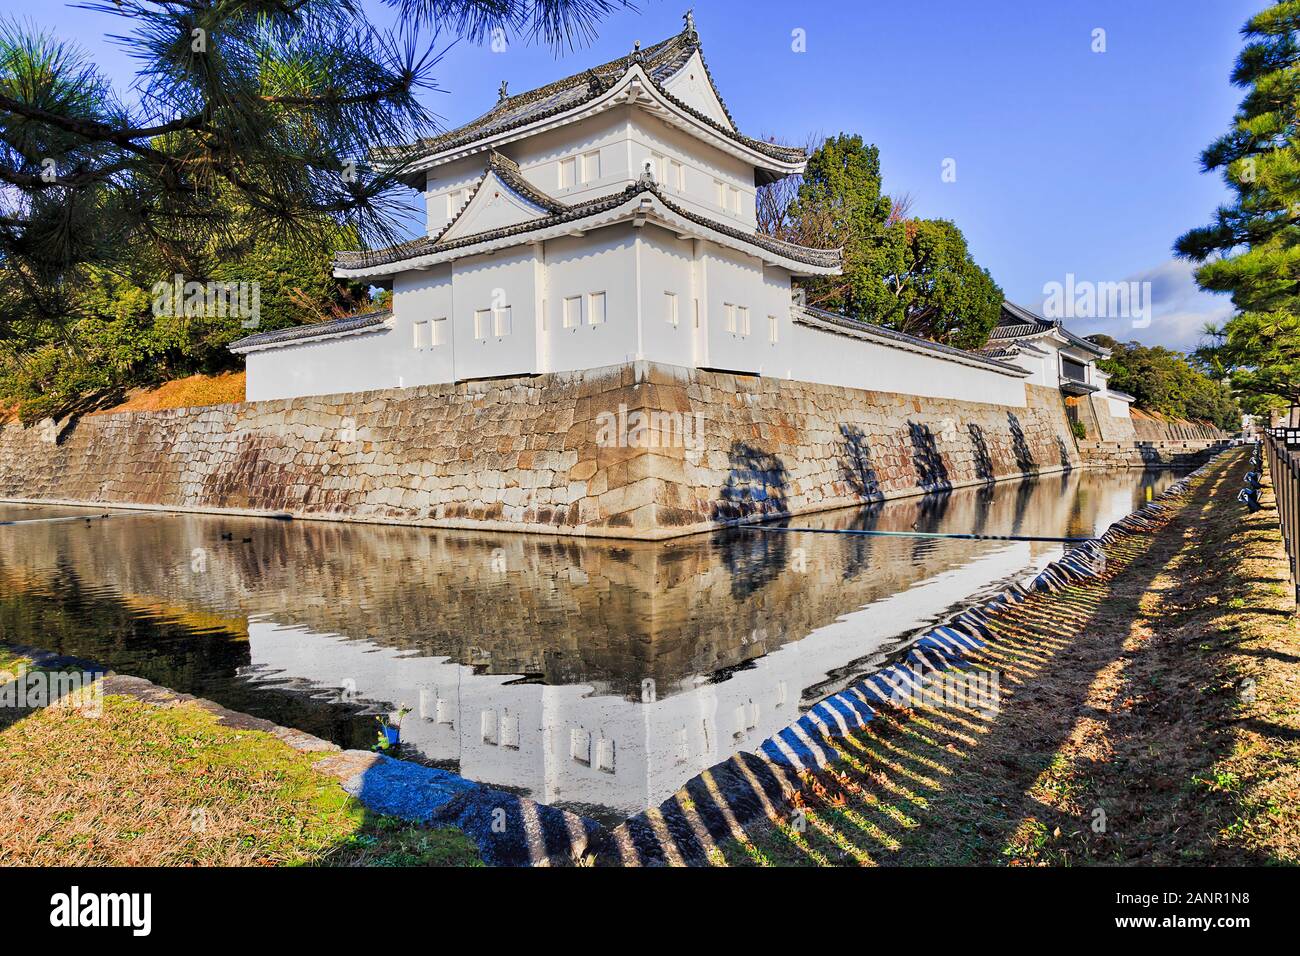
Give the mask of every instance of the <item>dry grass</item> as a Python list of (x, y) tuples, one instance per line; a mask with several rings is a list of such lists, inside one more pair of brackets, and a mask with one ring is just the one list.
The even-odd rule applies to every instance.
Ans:
[(114, 407), (94, 411), (92, 415), (112, 414), (122, 412), (135, 412), (238, 403), (245, 401), (245, 372), (231, 372), (212, 376), (198, 374), (167, 382), (154, 389), (142, 390), (132, 393), (125, 402)]
[(1233, 500), (1247, 465), (1242, 457), (1217, 465), (1162, 533), (1113, 548), (1107, 578), (1052, 596), (1035, 597), (996, 619), (997, 643), (970, 659), (969, 668), (999, 672), (1002, 702), (996, 715), (933, 707), (883, 713), (864, 731), (836, 745), (842, 759), (827, 771), (806, 775), (787, 817), (761, 823), (716, 850), (715, 863), (733, 865), (1299, 863), (1300, 851), (1300, 635), (1287, 591), (1285, 561), (1272, 509), (1250, 516)]
[(192, 704), (160, 708), (128, 697), (108, 696), (99, 718), (60, 706), (2, 717), (0, 728), (0, 865), (478, 865), (474, 846), (459, 831), (427, 829), (371, 814), (342, 791), (336, 780), (312, 769), (313, 756), (295, 751), (269, 734), (223, 727), (212, 714)]

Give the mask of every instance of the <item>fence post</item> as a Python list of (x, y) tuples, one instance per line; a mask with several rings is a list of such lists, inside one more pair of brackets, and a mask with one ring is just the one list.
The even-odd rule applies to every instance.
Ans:
[(1300, 462), (1290, 448), (1292, 441), (1300, 443), (1300, 429), (1286, 427), (1264, 430), (1264, 458), (1267, 462), (1269, 477), (1273, 486), (1280, 527), (1288, 559), (1288, 567), (1294, 602), (1300, 607), (1300, 512)]

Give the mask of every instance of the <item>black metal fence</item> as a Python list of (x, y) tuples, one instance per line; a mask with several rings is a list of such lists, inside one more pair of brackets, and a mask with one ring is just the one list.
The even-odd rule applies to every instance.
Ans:
[(1290, 576), (1294, 599), (1300, 604), (1300, 506), (1300, 429), (1294, 428), (1266, 429), (1263, 444), (1264, 457), (1276, 500), (1279, 519), (1290, 567)]

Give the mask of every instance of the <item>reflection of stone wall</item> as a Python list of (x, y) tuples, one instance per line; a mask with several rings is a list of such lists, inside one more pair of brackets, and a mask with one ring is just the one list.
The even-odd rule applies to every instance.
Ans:
[[(970, 541), (935, 542), (820, 535), (796, 543), (787, 535), (739, 531), (657, 544), (320, 523), (138, 515), (91, 525), (33, 524), (0, 536), (0, 591), (42, 591), (58, 581), (156, 616), (210, 623), (253, 617), (361, 639), (425, 656), (446, 657), (489, 674), (530, 674), (550, 683), (589, 683), (605, 693), (637, 696), (642, 678), (653, 678), (665, 695), (695, 676), (742, 665), (861, 607), (955, 568), (1003, 545)], [(1075, 496), (1054, 477), (1044, 482), (962, 490), (935, 500), (895, 501), (867, 512), (852, 509), (814, 518), (823, 527), (923, 528), (964, 531), (983, 526), (995, 531), (1063, 526)]]
[[(0, 433), (0, 497), (290, 513), (304, 516), (652, 538), (699, 530), (733, 519), (819, 509), (1070, 467), (1079, 461), (1057, 391), (1030, 387), (1026, 407), (1011, 408), (636, 363), (585, 372), (171, 411), (121, 414), (83, 419), (53, 441), (53, 429), (6, 427)], [(653, 428), (604, 440), (602, 418), (620, 411), (677, 414), (703, 422), (703, 441), (682, 441), (661, 416)]]

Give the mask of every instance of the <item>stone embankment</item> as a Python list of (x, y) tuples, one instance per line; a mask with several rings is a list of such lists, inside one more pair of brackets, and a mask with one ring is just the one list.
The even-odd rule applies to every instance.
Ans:
[(658, 539), (707, 529), (729, 522), (820, 510), (1075, 467), (1081, 462), (1059, 392), (1030, 386), (1024, 407), (934, 399), (636, 362), (581, 372), (188, 409), (106, 415), (25, 428), (13, 423), (0, 430), (0, 498), (414, 524)]

